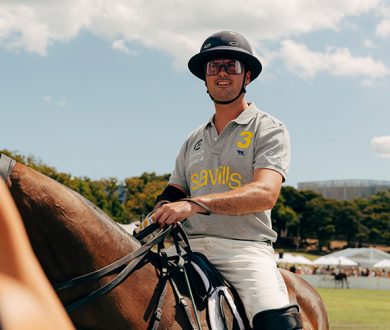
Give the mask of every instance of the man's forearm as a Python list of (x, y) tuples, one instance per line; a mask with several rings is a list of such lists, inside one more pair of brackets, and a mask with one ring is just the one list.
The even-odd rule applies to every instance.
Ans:
[(221, 193), (210, 194), (193, 198), (193, 199), (201, 202), (208, 206), (213, 214), (214, 213), (224, 215), (241, 215), (264, 211), (272, 208), (276, 202), (280, 191), (280, 189), (275, 189), (274, 186), (259, 182), (252, 182), (240, 188)]

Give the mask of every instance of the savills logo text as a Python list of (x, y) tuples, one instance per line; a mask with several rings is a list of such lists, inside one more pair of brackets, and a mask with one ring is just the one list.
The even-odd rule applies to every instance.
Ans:
[(191, 190), (195, 190), (202, 187), (210, 185), (214, 186), (219, 185), (227, 185), (231, 189), (235, 189), (241, 187), (241, 179), (242, 177), (240, 173), (236, 172), (231, 172), (231, 168), (228, 166), (220, 166), (216, 169), (212, 170), (203, 170), (198, 173), (191, 174)]

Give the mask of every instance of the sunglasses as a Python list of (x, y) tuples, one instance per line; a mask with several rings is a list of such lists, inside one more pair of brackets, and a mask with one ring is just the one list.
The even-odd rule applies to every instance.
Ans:
[(243, 72), (243, 68), (241, 62), (237, 60), (229, 59), (217, 59), (213, 60), (210, 60), (206, 65), (206, 74), (207, 76), (211, 76), (218, 75), (222, 67), (224, 68), (225, 72), (229, 74), (236, 75), (240, 74)]

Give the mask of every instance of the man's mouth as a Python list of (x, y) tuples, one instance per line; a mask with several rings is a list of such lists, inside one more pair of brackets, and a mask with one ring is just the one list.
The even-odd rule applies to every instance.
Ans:
[(224, 80), (219, 80), (221, 81), (217, 81), (216, 84), (218, 86), (222, 87), (227, 86), (232, 84), (228, 81)]

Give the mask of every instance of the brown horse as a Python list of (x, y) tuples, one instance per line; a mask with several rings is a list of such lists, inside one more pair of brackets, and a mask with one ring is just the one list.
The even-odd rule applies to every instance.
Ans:
[[(140, 248), (139, 242), (123, 230), (99, 209), (75, 192), (22, 164), (16, 163), (9, 177), (8, 183), (13, 197), (21, 214), (33, 248), (47, 276), (52, 283), (56, 283), (97, 270)], [(155, 289), (159, 279), (156, 268), (149, 263), (136, 271), (111, 292), (76, 311), (72, 312), (70, 316), (77, 328), (84, 329), (147, 329), (151, 315), (151, 306), (155, 301)], [(289, 291), (290, 301), (299, 305), (304, 324), (304, 329), (324, 330), (329, 328), (327, 314), (322, 299), (310, 285), (298, 276), (286, 271), (281, 270)], [(159, 329), (187, 329), (189, 324), (177, 306), (172, 288), (168, 285)], [(79, 288), (72, 288), (59, 295), (62, 302), (69, 302), (107, 283), (113, 274), (92, 284), (86, 284)], [(208, 329), (205, 311), (200, 314), (202, 328)]]

